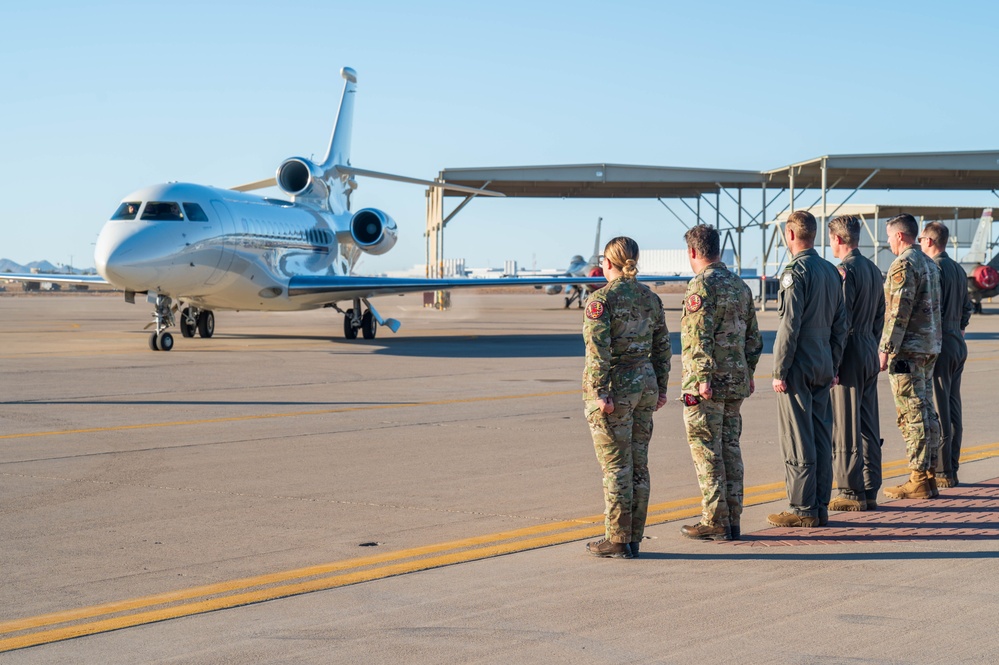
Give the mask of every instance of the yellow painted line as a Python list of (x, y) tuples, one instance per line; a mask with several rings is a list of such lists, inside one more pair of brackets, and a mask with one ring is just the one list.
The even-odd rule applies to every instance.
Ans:
[[(0, 652), (27, 647), (218, 610), (324, 590), (435, 568), (570, 542), (603, 534), (603, 515), (580, 518), (394, 552), (192, 588), (129, 600), (0, 623), (0, 634), (12, 635), (0, 640)], [(649, 526), (701, 515), (700, 497), (691, 497), (649, 506)], [(779, 482), (751, 487), (746, 490), (745, 505), (757, 505), (785, 498), (784, 483)], [(999, 442), (968, 448), (962, 462), (999, 456)], [(36, 629), (77, 621), (84, 622), (45, 630)], [(891, 468), (905, 463), (905, 459), (888, 463)], [(143, 609), (147, 610), (128, 614), (121, 613)]]

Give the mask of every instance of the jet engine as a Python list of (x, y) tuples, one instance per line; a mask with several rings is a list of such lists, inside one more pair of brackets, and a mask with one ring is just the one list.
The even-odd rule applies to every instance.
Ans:
[(319, 167), (309, 160), (301, 157), (292, 157), (281, 163), (277, 170), (276, 179), (278, 186), (287, 194), (297, 197), (316, 197), (324, 200), (329, 193), (323, 178), (323, 172)]
[(554, 285), (549, 285), (545, 287), (545, 291), (547, 295), (557, 295), (561, 293), (563, 289), (562, 285), (556, 284)]
[(973, 270), (972, 277), (975, 284), (981, 291), (990, 291), (999, 286), (999, 272), (990, 266), (986, 265), (980, 265)]
[(386, 253), (397, 243), (397, 231), (396, 222), (387, 214), (371, 207), (357, 211), (350, 220), (350, 231), (351, 239), (358, 248), (367, 253), (375, 255), (380, 255)]

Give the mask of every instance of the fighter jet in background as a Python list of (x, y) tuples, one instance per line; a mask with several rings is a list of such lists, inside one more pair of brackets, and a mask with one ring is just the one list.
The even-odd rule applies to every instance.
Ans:
[(999, 253), (987, 262), (987, 255), (989, 243), (992, 236), (992, 208), (984, 210), (970, 250), (959, 262), (961, 266), (968, 275), (968, 288), (973, 304), (975, 313), (982, 313), (982, 299), (994, 297), (999, 292)]
[[(569, 277), (596, 278), (603, 276), (600, 258), (601, 247), (600, 242), (602, 217), (598, 217), (595, 242), (593, 252), (589, 260), (584, 260), (581, 255), (574, 255), (570, 260), (570, 264), (562, 276)], [(580, 283), (574, 283), (567, 286), (564, 300), (565, 308), (568, 308), (575, 302), (579, 308), (583, 307), (586, 295), (600, 286)], [(563, 284), (552, 284), (544, 288), (548, 295), (558, 295), (562, 293)]]

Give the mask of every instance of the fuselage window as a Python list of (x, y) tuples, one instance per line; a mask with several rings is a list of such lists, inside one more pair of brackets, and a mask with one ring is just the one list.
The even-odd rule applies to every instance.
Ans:
[(209, 218), (199, 204), (190, 202), (184, 202), (183, 205), (185, 212), (186, 210), (188, 220), (196, 222), (208, 222)]
[(184, 216), (179, 203), (171, 202), (148, 202), (143, 211), (141, 218), (142, 220), (159, 221), (184, 221)]
[(141, 202), (122, 202), (111, 218), (113, 220), (134, 220), (138, 212)]

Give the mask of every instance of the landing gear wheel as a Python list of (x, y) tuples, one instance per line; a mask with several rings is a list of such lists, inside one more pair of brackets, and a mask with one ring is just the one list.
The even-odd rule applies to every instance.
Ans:
[(214, 333), (215, 324), (213, 312), (207, 310), (200, 313), (198, 317), (197, 324), (199, 335), (203, 338), (211, 338)]
[(149, 336), (149, 348), (154, 351), (159, 351), (158, 340), (158, 334), (154, 332)]
[(347, 340), (352, 340), (357, 338), (357, 329), (353, 325), (353, 317), (354, 309), (348, 309), (344, 314), (344, 335)]
[(183, 338), (193, 338), (197, 330), (197, 322), (191, 323), (190, 308), (184, 308), (181, 314), (179, 325)]
[(374, 318), (370, 310), (366, 310), (362, 316), (361, 323), (361, 329), (364, 339), (374, 339), (376, 335), (378, 323)]
[(169, 351), (173, 349), (174, 341), (171, 333), (167, 332), (161, 332), (156, 335), (156, 344), (161, 351)]

